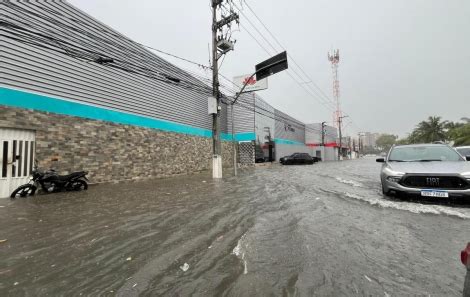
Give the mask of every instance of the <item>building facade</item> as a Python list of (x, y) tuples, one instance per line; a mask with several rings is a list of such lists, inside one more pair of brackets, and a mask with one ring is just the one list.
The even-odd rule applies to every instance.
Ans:
[[(1, 16), (0, 61), (0, 197), (5, 197), (18, 185), (27, 181), (36, 158), (42, 168), (52, 167), (63, 173), (87, 169), (91, 182), (96, 183), (162, 177), (210, 170), (212, 158), (212, 116), (207, 113), (207, 98), (212, 95), (212, 87), (196, 75), (175, 66), (133, 41), (64, 1), (36, 2), (5, 1), (0, 3)], [(316, 156), (316, 150), (308, 144), (309, 135), (305, 124), (276, 109), (254, 93), (242, 94), (235, 106), (230, 105), (230, 96), (225, 95), (221, 107), (222, 155), (225, 168), (233, 165), (232, 131), (237, 142), (250, 142), (263, 150), (265, 155), (271, 146), (274, 159), (296, 152), (306, 152)], [(231, 117), (232, 107), (234, 116), (234, 132)]]
[[(1, 155), (0, 178), (3, 197), (29, 174), (28, 170), (20, 170), (25, 163), (30, 169), (33, 159), (38, 159), (40, 167), (53, 167), (64, 173), (77, 170), (88, 170), (93, 183), (166, 176), (196, 172), (210, 169), (212, 156), (212, 119), (207, 110), (207, 98), (211, 93), (211, 88), (190, 74), (169, 63), (141, 46), (65, 2), (7, 2), (0, 3), (1, 14), (3, 19), (0, 38), (0, 141)], [(222, 105), (222, 139), (230, 140), (227, 129), (227, 107)], [(223, 147), (224, 166), (232, 166), (231, 146), (224, 142)], [(28, 139), (21, 135), (29, 134)]]

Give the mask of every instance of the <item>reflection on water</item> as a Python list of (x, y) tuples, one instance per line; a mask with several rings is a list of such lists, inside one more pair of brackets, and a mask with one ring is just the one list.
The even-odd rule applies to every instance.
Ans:
[(124, 184), (93, 186), (86, 192), (54, 194), (25, 199), (0, 200), (0, 239), (7, 239), (0, 247), (0, 296), (69, 296), (73, 295), (146, 296), (166, 295), (187, 296), (313, 296), (389, 296), (414, 295), (461, 296), (464, 272), (458, 260), (459, 251), (470, 237), (470, 209), (465, 206), (450, 206), (399, 201), (382, 197), (378, 178), (379, 166), (372, 160), (358, 160), (339, 163), (321, 163), (310, 166), (275, 166), (243, 170), (239, 178), (228, 177), (221, 181), (211, 181), (209, 174)]

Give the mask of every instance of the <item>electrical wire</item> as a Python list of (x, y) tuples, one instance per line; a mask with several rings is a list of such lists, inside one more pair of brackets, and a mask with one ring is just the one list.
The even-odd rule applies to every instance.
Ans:
[[(325, 102), (318, 97), (318, 96), (311, 93), (309, 89), (308, 89), (301, 83), (287, 70), (287, 73), (290, 78), (301, 88), (307, 93), (311, 96), (317, 101), (328, 109), (334, 111), (334, 107), (330, 106), (329, 106), (328, 102)], [(262, 45), (256, 37), (242, 24), (240, 25), (248, 34), (258, 45), (262, 49), (270, 56), (272, 56), (272, 53)], [(300, 77), (298, 73), (296, 73), (294, 69), (293, 71), (296, 75)]]
[[(148, 60), (144, 60), (139, 57), (146, 53), (140, 51), (136, 51), (120, 44), (109, 40), (109, 39), (94, 35), (88, 31), (82, 30), (75, 26), (70, 26), (61, 22), (56, 19), (52, 19), (26, 9), (15, 4), (9, 3), (7, 6), (12, 9), (21, 13), (21, 15), (17, 16), (17, 19), (21, 19), (28, 14), (29, 14), (35, 17), (35, 22), (31, 22), (32, 25), (39, 20), (46, 22), (45, 27), (50, 26), (51, 23), (58, 27), (69, 31), (71, 30), (81, 34), (92, 42), (99, 42), (99, 48), (106, 48), (113, 53), (117, 50), (121, 52), (121, 55), (127, 58), (132, 55), (133, 59), (143, 64), (148, 64)], [(157, 67), (163, 67), (173, 72), (177, 71), (176, 67), (161, 59), (156, 59), (156, 56), (150, 54), (146, 54), (145, 57), (155, 62), (152, 66)], [(117, 36), (121, 39), (127, 42), (129, 39), (123, 37), (115, 34), (112, 36)], [(70, 34), (63, 33), (66, 37), (70, 38)], [(81, 43), (76, 37), (74, 41), (75, 42)], [(131, 43), (138, 45), (135, 41)], [(169, 65), (162, 65), (163, 62)], [(90, 43), (85, 45), (90, 46)], [(108, 47), (112, 45), (112, 48)], [(201, 66), (207, 67), (205, 66), (201, 64)], [(187, 80), (190, 77), (186, 77)]]
[[(36, 32), (37, 35), (55, 43), (59, 47), (64, 50), (66, 54), (75, 58), (82, 59), (89, 59), (94, 56), (92, 55), (99, 56), (101, 55), (97, 52), (91, 51), (88, 49), (82, 48), (78, 48), (78, 50), (82, 50), (82, 53), (77, 54), (77, 49), (75, 44), (75, 48), (71, 48), (76, 52), (72, 53), (67, 47), (64, 47), (64, 45), (71, 46), (68, 42), (48, 36)], [(137, 70), (135, 69), (130, 69), (123, 66), (116, 65), (110, 64), (105, 65), (105, 67), (109, 67), (119, 69), (131, 73), (140, 75), (145, 76), (151, 79), (159, 80), (173, 85), (177, 85), (181, 87), (187, 87), (190, 89), (195, 90), (195, 87), (182, 86), (178, 84), (166, 81), (155, 77), (153, 70), (145, 67), (141, 67), (137, 66)], [(40, 46), (45, 47), (44, 45), (40, 43), (41, 40), (36, 39), (29, 36), (22, 36), (23, 38), (30, 39), (25, 41), (36, 46)], [(12, 28), (17, 29), (31, 33), (35, 33), (30, 30), (14, 25), (4, 22), (3, 25), (6, 24)], [(291, 123), (297, 124), (290, 119), (286, 119), (282, 117), (277, 118), (271, 117), (279, 122), (279, 118), (285, 123), (293, 124)], [(198, 91), (203, 91), (204, 94), (211, 90), (209, 88)], [(302, 124), (300, 124), (299, 128), (304, 128), (302, 129), (308, 128)], [(49, 43), (49, 47), (46, 48), (50, 49), (55, 46)], [(255, 112), (256, 108), (263, 109), (258, 106), (255, 106)], [(116, 60), (125, 64), (125, 61), (122, 61)], [(240, 101), (240, 104), (243, 105), (243, 101)], [(20, 39), (18, 38), (15, 40), (20, 41)], [(265, 117), (269, 115), (264, 114)], [(35, 39), (38, 42), (34, 42)], [(162, 73), (157, 73), (160, 75)], [(129, 63), (126, 64), (129, 66)], [(231, 88), (225, 87), (229, 89)]]
[[(293, 61), (295, 66), (302, 71), (308, 80), (306, 80), (294, 69), (296, 68), (291, 68), (291, 71), (295, 73), (298, 78), (302, 81), (302, 85), (312, 82), (320, 90), (320, 94), (318, 91), (311, 89), (315, 94), (314, 97), (318, 96), (319, 100), (325, 102), (321, 104), (326, 107), (327, 104), (331, 104), (334, 111), (334, 102), (327, 96), (323, 92), (313, 81), (305, 72), (295, 60), (288, 52), (287, 54), (289, 59)], [(246, 18), (249, 23), (267, 43), (277, 52), (276, 48), (267, 39), (256, 27), (247, 15), (240, 9), (240, 13)], [(250, 10), (255, 16), (258, 20), (273, 38), (280, 47), (281, 49), (285, 51), (285, 49), (274, 36), (268, 28), (264, 24), (254, 12), (248, 5), (245, 0), (245, 3)]]
[[(316, 88), (325, 98), (333, 103), (334, 103), (323, 91), (311, 78), (306, 72), (296, 61), (288, 52), (287, 54), (290, 60), (292, 60), (297, 67), (305, 76)], [(246, 0), (243, 0), (247, 7), (250, 11), (256, 18), (261, 24), (264, 28), (279, 46), (284, 50), (285, 50), (285, 48), (268, 28), (251, 7)]]
[[(324, 104), (330, 104), (334, 110), (335, 110), (335, 106), (333, 101), (325, 94), (311, 78), (306, 72), (295, 60), (288, 52), (288, 56), (294, 63), (294, 64), (304, 75), (308, 79), (307, 83), (312, 83), (318, 91), (314, 91), (315, 93), (319, 92), (324, 99), (326, 103), (321, 105), (327, 106)], [(263, 22), (249, 5), (246, 0), (243, 0), (248, 8), (265, 29), (269, 34), (284, 51), (285, 49), (279, 41)], [(276, 51), (276, 49), (256, 27), (250, 20), (248, 16), (235, 4), (234, 4), (243, 16), (247, 19), (248, 23), (252, 25), (262, 38)], [(253, 35), (254, 34), (249, 34), (269, 55), (271, 53), (259, 43)], [(304, 88), (302, 84), (297, 81), (295, 82), (313, 97), (316, 97)], [(350, 119), (353, 124), (359, 129), (360, 129), (354, 122)], [(303, 80), (301, 76), (297, 73), (295, 74)], [(292, 80), (294, 78), (291, 76)], [(346, 113), (343, 114), (347, 115)]]

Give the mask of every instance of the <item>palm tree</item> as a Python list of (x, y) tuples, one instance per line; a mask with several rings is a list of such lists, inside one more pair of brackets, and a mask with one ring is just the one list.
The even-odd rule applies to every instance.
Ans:
[(430, 116), (427, 121), (423, 121), (419, 123), (412, 133), (413, 142), (419, 142), (428, 143), (436, 141), (442, 141), (446, 140), (446, 134), (445, 129), (447, 121), (441, 121), (441, 117), (437, 116)]
[(454, 140), (456, 142), (453, 144), (457, 146), (470, 145), (470, 123), (468, 123), (459, 126), (453, 129), (449, 130), (448, 134), (449, 134), (450, 139)]

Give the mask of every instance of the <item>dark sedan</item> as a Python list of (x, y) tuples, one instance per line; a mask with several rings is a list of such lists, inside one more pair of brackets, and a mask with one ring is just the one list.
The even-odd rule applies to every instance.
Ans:
[(313, 158), (307, 153), (295, 153), (291, 155), (283, 157), (280, 159), (280, 163), (284, 165), (297, 165), (310, 164), (314, 164), (315, 162), (314, 158)]

